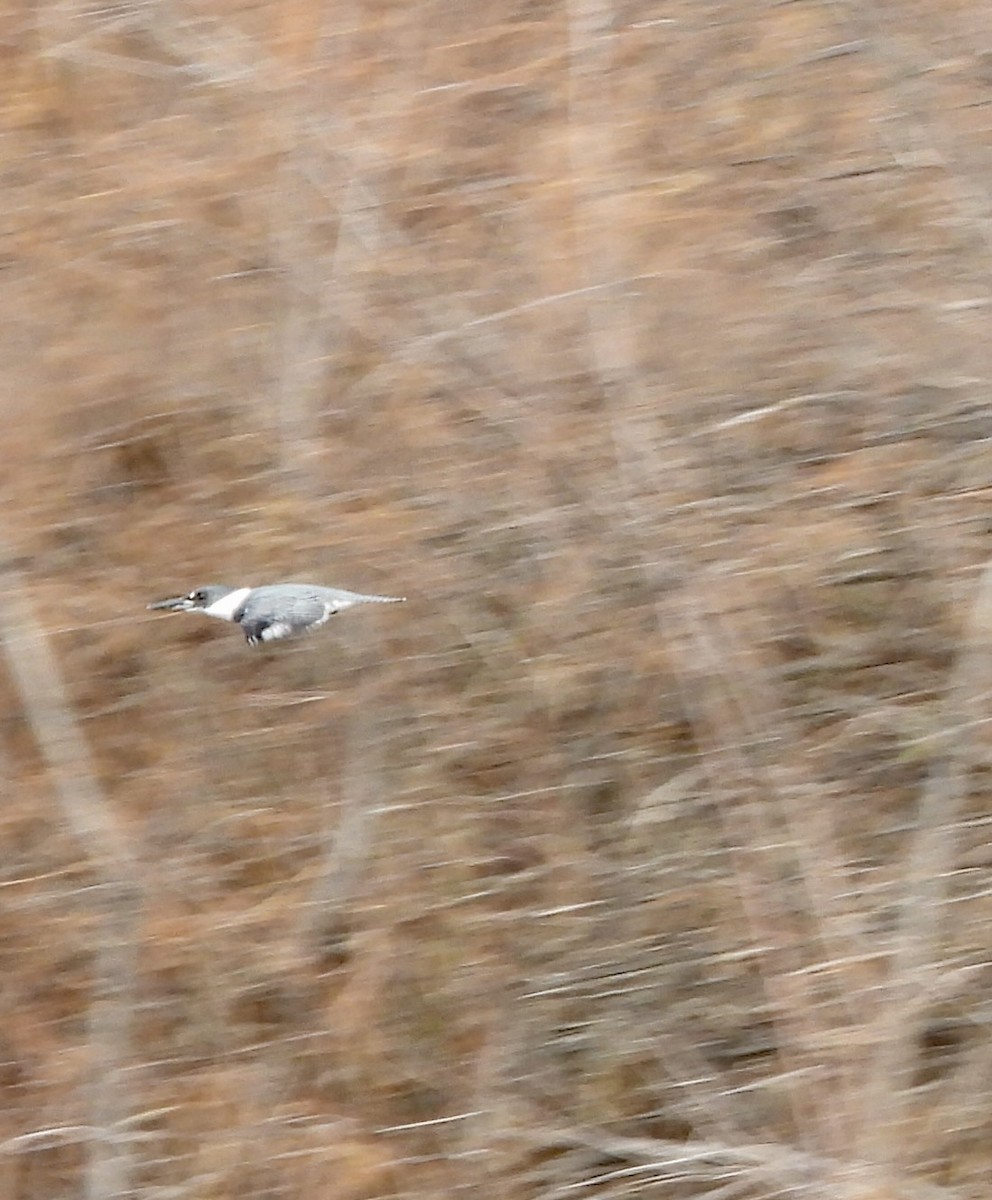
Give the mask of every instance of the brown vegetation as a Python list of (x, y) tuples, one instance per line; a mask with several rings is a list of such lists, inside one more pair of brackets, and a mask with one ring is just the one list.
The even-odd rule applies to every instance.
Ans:
[[(0, 1200), (447, 1197), (625, 1196), (882, 1200), (984, 1198), (992, 1172), (988, 691), (992, 610), (989, 556), (992, 144), (987, 9), (982, 3), (579, 0), (84, 3), (7, 0), (0, 25), (0, 300), (4, 394), (0, 868)], [(224, 625), (145, 612), (148, 600), (216, 578), (237, 583), (299, 578), (410, 597), (406, 606), (345, 614), (311, 640), (253, 653)]]

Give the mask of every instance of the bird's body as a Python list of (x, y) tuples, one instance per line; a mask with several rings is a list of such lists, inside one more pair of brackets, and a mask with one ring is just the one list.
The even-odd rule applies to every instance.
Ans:
[(204, 585), (183, 596), (166, 599), (149, 605), (149, 609), (185, 612), (197, 612), (239, 624), (249, 645), (299, 636), (322, 625), (333, 615), (355, 605), (367, 603), (399, 603), (405, 598), (363, 594), (312, 584), (286, 583), (251, 587), (232, 588), (222, 585)]

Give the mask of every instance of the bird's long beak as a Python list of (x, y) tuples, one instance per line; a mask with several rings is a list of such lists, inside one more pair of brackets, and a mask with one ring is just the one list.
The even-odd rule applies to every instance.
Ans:
[(146, 607), (150, 610), (179, 611), (188, 611), (194, 607), (188, 596), (183, 596), (165, 599), (151, 603)]

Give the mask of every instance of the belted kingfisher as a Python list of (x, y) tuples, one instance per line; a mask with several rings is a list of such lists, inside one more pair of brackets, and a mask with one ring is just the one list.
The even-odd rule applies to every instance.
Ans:
[(295, 637), (321, 626), (334, 614), (357, 604), (401, 602), (406, 598), (363, 594), (311, 584), (286, 583), (265, 586), (232, 588), (224, 585), (202, 585), (184, 596), (161, 600), (148, 605), (148, 609), (181, 612), (197, 612), (239, 624), (249, 645), (255, 646), (262, 642)]

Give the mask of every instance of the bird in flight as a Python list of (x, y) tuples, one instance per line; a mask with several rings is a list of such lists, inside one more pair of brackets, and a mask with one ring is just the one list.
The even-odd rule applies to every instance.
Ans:
[(216, 584), (198, 586), (186, 595), (160, 600), (148, 605), (148, 609), (175, 612), (196, 612), (239, 624), (249, 645), (300, 636), (322, 625), (338, 612), (359, 604), (402, 602), (406, 598), (363, 594), (312, 584), (286, 583), (253, 587), (234, 588)]

